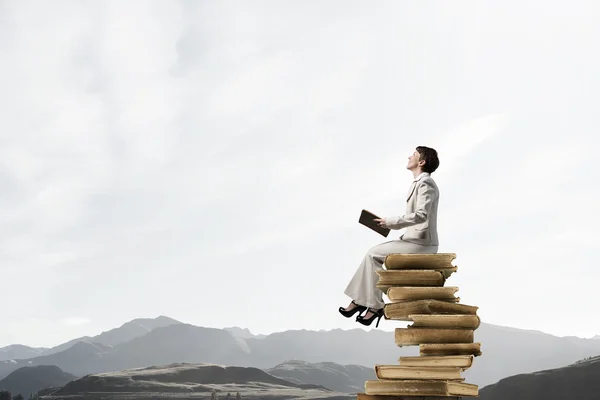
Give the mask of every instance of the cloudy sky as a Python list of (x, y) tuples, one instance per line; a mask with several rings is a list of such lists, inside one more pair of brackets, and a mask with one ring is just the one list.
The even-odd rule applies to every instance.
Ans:
[[(595, 1), (488, 1), (420, 2), (331, 0), (327, 1), (45, 1), (0, 0), (0, 282), (0, 346), (16, 343), (48, 347), (82, 335), (94, 335), (135, 318), (165, 315), (196, 325), (221, 328), (236, 325), (260, 334), (292, 329), (350, 329), (362, 326), (339, 315), (336, 308), (349, 303), (343, 291), (368, 248), (386, 240), (356, 222), (363, 207), (383, 216), (402, 215), (412, 174), (405, 169), (407, 158), (419, 144), (438, 149), (442, 165), (433, 175), (441, 190), (439, 217), (440, 252), (456, 252), (458, 271), (446, 284), (458, 286), (463, 304), (477, 305), (483, 322), (587, 338), (600, 333), (600, 319), (595, 318), (600, 270), (594, 251), (600, 241), (600, 169), (597, 162), (600, 61), (598, 53), (600, 5)], [(399, 324), (384, 320), (379, 328), (391, 331)]]

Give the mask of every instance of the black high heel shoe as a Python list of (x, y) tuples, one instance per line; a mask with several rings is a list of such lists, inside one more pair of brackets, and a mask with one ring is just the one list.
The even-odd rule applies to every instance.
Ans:
[(370, 317), (365, 319), (362, 315), (357, 316), (356, 321), (366, 326), (370, 326), (374, 319), (377, 318), (376, 328), (377, 327), (381, 318), (384, 314), (383, 312), (383, 308), (381, 309), (373, 309), (369, 308), (368, 311), (370, 311), (374, 314)]
[(344, 317), (348, 318), (351, 317), (357, 312), (359, 312), (359, 316), (356, 318), (360, 317), (360, 313), (365, 310), (367, 309), (367, 307), (359, 305), (352, 300), (352, 304), (356, 305), (354, 306), (357, 306), (350, 310), (345, 310), (345, 308), (341, 307), (340, 306), (339, 311)]

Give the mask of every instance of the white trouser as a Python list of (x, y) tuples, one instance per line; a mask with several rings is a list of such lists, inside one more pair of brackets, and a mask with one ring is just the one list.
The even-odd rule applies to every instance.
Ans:
[(380, 289), (376, 288), (376, 284), (379, 279), (379, 277), (375, 271), (383, 269), (383, 264), (386, 256), (390, 254), (401, 253), (437, 253), (439, 246), (425, 246), (416, 244), (399, 239), (382, 243), (369, 249), (344, 292), (348, 296), (358, 304), (371, 308), (378, 309), (383, 308), (384, 304), (382, 297), (383, 293)]

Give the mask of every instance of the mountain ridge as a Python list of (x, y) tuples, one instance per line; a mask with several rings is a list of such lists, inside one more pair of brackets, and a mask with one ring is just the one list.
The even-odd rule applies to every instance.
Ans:
[(20, 344), (13, 344), (0, 348), (0, 362), (2, 361), (15, 359), (28, 358), (43, 354), (50, 349), (41, 347), (41, 348), (32, 347)]
[(163, 315), (153, 318), (137, 318), (124, 323), (118, 327), (104, 331), (97, 335), (93, 336), (85, 336), (76, 338), (49, 348), (41, 347), (37, 348), (19, 344), (10, 345), (0, 348), (0, 362), (9, 360), (26, 359), (32, 358), (32, 356), (44, 356), (58, 353), (67, 350), (79, 342), (96, 343), (112, 346), (128, 341), (137, 337), (142, 336), (159, 327), (181, 324), (181, 322)]
[[(370, 369), (376, 364), (397, 362), (399, 356), (418, 355), (418, 346), (398, 348), (394, 343), (393, 332), (375, 329), (367, 330), (360, 328), (311, 331), (306, 329), (277, 332), (264, 336), (254, 335), (248, 330), (236, 327), (223, 329), (202, 327), (179, 322), (158, 327), (143, 335), (113, 346), (87, 342), (82, 342), (62, 352), (10, 362), (0, 360), (0, 379), (21, 366), (45, 364), (56, 365), (65, 371), (77, 375), (106, 372), (153, 365), (163, 365), (181, 362), (204, 362), (262, 368), (271, 368), (288, 360), (303, 360), (310, 363), (330, 362), (342, 365), (359, 365)], [(600, 354), (600, 341), (592, 339), (563, 338), (547, 334), (540, 331), (498, 326), (482, 322), (475, 334), (475, 341), (481, 342), (483, 355), (475, 358), (474, 367), (464, 373), (466, 381), (485, 386), (508, 376), (567, 365), (579, 359)], [(366, 351), (348, 351), (362, 346)], [(514, 349), (511, 353), (506, 352), (506, 348)]]

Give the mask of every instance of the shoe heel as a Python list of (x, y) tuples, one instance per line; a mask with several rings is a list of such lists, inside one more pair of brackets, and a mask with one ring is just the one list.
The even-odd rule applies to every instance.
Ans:
[(358, 312), (358, 314), (357, 318), (359, 318), (363, 311), (367, 309), (365, 306), (363, 306), (356, 304), (353, 300), (353, 303), (357, 306), (352, 309), (353, 310), (347, 311), (341, 307), (340, 306), (339, 311), (344, 317), (349, 318), (351, 317)]
[(376, 312), (371, 309), (367, 309), (367, 311), (369, 311), (373, 312), (373, 315), (367, 319), (361, 316), (357, 317), (357, 322), (367, 326), (370, 326), (373, 321), (377, 318), (376, 328), (377, 327), (381, 318), (384, 314), (382, 309), (377, 310)]

